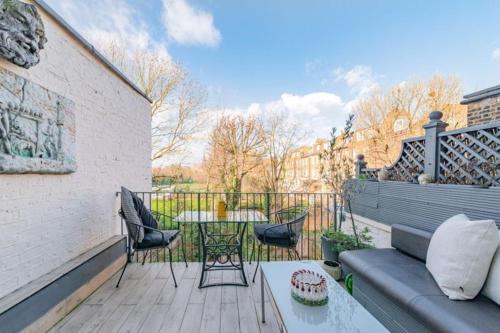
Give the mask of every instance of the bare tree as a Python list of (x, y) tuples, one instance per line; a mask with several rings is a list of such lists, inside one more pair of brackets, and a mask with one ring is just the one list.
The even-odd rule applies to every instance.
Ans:
[(199, 115), (206, 98), (206, 93), (204, 88), (189, 78), (188, 74), (182, 66), (172, 61), (169, 57), (153, 51), (136, 50), (132, 55), (126, 53), (120, 43), (114, 42), (104, 48), (104, 52), (117, 67), (129, 76), (152, 101), (151, 106), (152, 128), (152, 143), (153, 147), (152, 156), (153, 161), (159, 160), (165, 157), (184, 152), (193, 136), (199, 131), (201, 122)]
[(301, 130), (299, 125), (290, 121), (282, 112), (274, 112), (264, 117), (263, 122), (263, 144), (264, 162), (261, 166), (259, 174), (261, 181), (265, 191), (274, 192), (285, 191), (285, 181), (286, 166), (292, 152), (303, 138), (304, 134)]
[(246, 118), (242, 116), (222, 116), (218, 121), (210, 136), (208, 158), (206, 164), (210, 167), (209, 171), (212, 177), (222, 188), (226, 195), (227, 204), (233, 208), (237, 205), (244, 178), (253, 170), (258, 166), (262, 159), (263, 137), (261, 124), (256, 118), (251, 116)]
[[(442, 111), (444, 115), (443, 120), (450, 123), (450, 128), (456, 128), (464, 125), (465, 117), (459, 111), (460, 106), (458, 106), (462, 93), (461, 84), (458, 78), (435, 75), (431, 79), (424, 81), (419, 80), (401, 83), (385, 91), (379, 91), (358, 101), (354, 108), (356, 116), (356, 131), (366, 139), (364, 143), (369, 153), (367, 159), (372, 166), (389, 165), (398, 155), (400, 148), (398, 144), (393, 143), (394, 138), (398, 141), (403, 138), (418, 136), (423, 134), (422, 124), (427, 120), (426, 116), (429, 112), (437, 110)], [(394, 126), (398, 118), (405, 122), (403, 130)]]

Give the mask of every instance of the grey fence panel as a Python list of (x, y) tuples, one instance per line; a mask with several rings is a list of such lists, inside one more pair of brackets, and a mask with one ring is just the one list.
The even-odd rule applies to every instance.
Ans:
[(352, 180), (359, 184), (355, 187), (359, 190), (352, 198), (352, 208), (354, 213), (388, 225), (396, 223), (409, 225), (433, 232), (440, 224), (453, 215), (464, 213), (473, 219), (494, 219), (500, 229), (500, 187), (485, 188), (476, 186), (460, 185), (436, 184), (423, 185), (401, 182), (378, 182), (358, 180)]

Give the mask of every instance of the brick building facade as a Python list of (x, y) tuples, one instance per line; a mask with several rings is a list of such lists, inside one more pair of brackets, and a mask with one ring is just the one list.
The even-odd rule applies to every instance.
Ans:
[(495, 121), (500, 121), (500, 85), (498, 85), (493, 87), (478, 91), (464, 96), (464, 98), (461, 104), (467, 105), (468, 110), (467, 115), (467, 122), (468, 126), (478, 125), (488, 123)]

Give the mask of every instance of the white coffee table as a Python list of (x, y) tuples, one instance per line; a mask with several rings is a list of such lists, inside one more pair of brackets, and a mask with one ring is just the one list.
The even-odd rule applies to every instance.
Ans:
[[(290, 261), (288, 262), (270, 262), (261, 264), (261, 275), (262, 321), (265, 322), (264, 288), (268, 288), (272, 303), (281, 331), (289, 333), (326, 332), (330, 333), (337, 332), (347, 333), (354, 332), (365, 332), (376, 333), (389, 331), (379, 322), (360, 304), (349, 294), (314, 261)], [(319, 273), (326, 277), (329, 291), (329, 303), (323, 306), (313, 307), (300, 304), (291, 297), (290, 281), (292, 273), (301, 269), (308, 269)]]

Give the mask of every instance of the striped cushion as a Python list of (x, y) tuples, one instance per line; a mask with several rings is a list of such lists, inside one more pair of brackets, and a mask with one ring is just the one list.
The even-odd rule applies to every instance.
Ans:
[[(131, 192), (125, 187), (121, 187), (121, 201), (122, 211), (125, 217), (129, 232), (133, 240), (137, 239), (139, 244), (143, 241), (144, 237), (144, 228), (137, 228), (135, 224), (144, 225), (139, 217), (135, 208)], [(137, 232), (139, 232), (138, 239), (137, 236)], [(128, 224), (129, 223), (135, 223), (133, 224)]]

